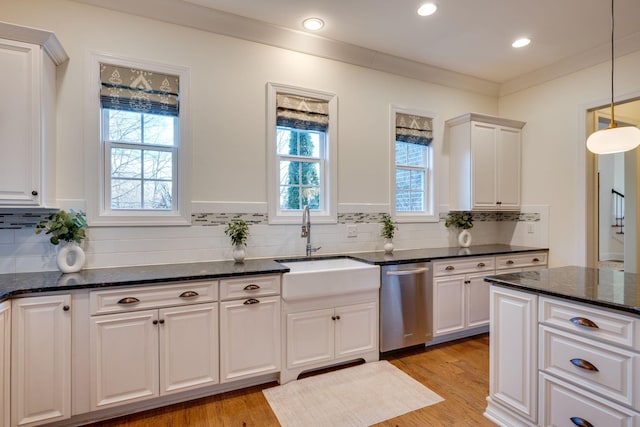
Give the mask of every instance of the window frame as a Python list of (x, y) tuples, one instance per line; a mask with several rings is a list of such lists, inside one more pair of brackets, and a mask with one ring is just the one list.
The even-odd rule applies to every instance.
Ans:
[[(85, 93), (85, 133), (88, 143), (85, 153), (85, 176), (87, 183), (87, 218), (89, 226), (184, 226), (191, 225), (190, 177), (191, 153), (189, 101), (189, 68), (97, 52), (89, 52), (86, 63), (87, 75)], [(105, 127), (104, 118), (105, 113), (100, 104), (100, 79), (99, 66), (100, 62), (123, 67), (142, 69), (154, 72), (176, 75), (180, 77), (180, 112), (177, 118), (175, 145), (170, 147), (177, 158), (174, 162), (172, 179), (173, 195), (173, 205), (171, 210), (157, 210), (111, 209), (110, 190), (111, 173), (110, 168), (110, 160), (107, 155), (112, 144), (102, 138)], [(156, 146), (152, 144), (135, 144), (153, 150)], [(166, 150), (169, 146), (157, 147)]]
[(327, 101), (329, 109), (329, 125), (324, 137), (325, 141), (320, 148), (320, 162), (321, 178), (320, 187), (322, 203), (321, 210), (311, 210), (312, 222), (317, 223), (337, 223), (337, 96), (331, 93), (268, 82), (267, 87), (267, 112), (266, 129), (267, 151), (267, 171), (268, 219), (270, 224), (299, 224), (301, 220), (302, 210), (281, 210), (280, 205), (280, 194), (279, 165), (281, 156), (277, 151), (276, 97), (277, 93), (284, 93)]
[[(391, 105), (390, 108), (389, 144), (390, 170), (390, 198), (389, 202), (390, 212), (397, 222), (439, 222), (439, 216), (437, 192), (438, 184), (436, 171), (438, 162), (436, 160), (438, 153), (437, 124), (437, 115), (432, 112), (422, 110)], [(434, 136), (429, 148), (430, 151), (427, 156), (427, 165), (423, 168), (417, 168), (425, 171), (425, 209), (424, 213), (413, 211), (409, 212), (396, 210), (396, 195), (397, 191), (396, 182), (396, 174), (397, 170), (396, 159), (396, 113), (422, 116), (431, 119), (433, 127), (432, 131)]]

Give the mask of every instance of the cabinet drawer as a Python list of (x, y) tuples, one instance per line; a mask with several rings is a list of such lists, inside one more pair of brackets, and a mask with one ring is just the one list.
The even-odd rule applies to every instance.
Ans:
[(596, 396), (541, 373), (540, 378), (540, 388), (541, 402), (539, 423), (544, 426), (581, 426), (632, 427), (640, 425), (640, 414)]
[(159, 284), (151, 286), (104, 290), (90, 292), (90, 311), (91, 315), (124, 312), (129, 311), (197, 303), (217, 301), (218, 287), (218, 281), (201, 281), (199, 282)]
[[(540, 266), (542, 267), (547, 265), (547, 252), (535, 252), (533, 253), (524, 253), (517, 254), (496, 256), (496, 270), (516, 268)], [(501, 272), (495, 272), (498, 274)]]
[(238, 299), (280, 294), (280, 276), (266, 276), (250, 277), (233, 279), (220, 280), (220, 299), (225, 300)]
[(548, 297), (540, 297), (539, 316), (540, 322), (574, 332), (580, 335), (627, 347), (631, 349), (640, 349), (640, 319), (611, 311), (596, 308), (592, 305), (586, 306)]
[(489, 272), (493, 272), (495, 265), (494, 257), (485, 257), (481, 258), (476, 258), (460, 260), (448, 260), (433, 262), (432, 264), (434, 276), (442, 276), (480, 272), (486, 271)]
[(640, 355), (629, 351), (575, 335), (571, 333), (551, 328), (540, 326), (540, 369), (561, 378), (580, 386), (586, 390), (594, 392), (630, 407), (640, 407), (639, 389), (640, 371)]

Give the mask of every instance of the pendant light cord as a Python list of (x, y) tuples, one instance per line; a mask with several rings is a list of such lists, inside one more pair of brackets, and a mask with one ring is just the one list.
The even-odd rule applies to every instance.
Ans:
[(611, 117), (610, 128), (617, 127), (614, 116), (614, 0), (611, 0)]

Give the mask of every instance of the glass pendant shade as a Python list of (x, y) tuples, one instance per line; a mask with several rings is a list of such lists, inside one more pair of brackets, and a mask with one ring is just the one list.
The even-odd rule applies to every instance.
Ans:
[(627, 126), (623, 127), (612, 127), (600, 130), (591, 134), (587, 140), (587, 146), (588, 150), (596, 154), (606, 154), (622, 152), (634, 149), (640, 144), (640, 129), (632, 126)]

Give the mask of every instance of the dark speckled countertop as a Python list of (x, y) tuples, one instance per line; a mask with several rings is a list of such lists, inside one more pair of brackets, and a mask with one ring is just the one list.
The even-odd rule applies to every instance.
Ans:
[(572, 266), (541, 270), (498, 275), (486, 277), (485, 280), (491, 283), (507, 287), (515, 288), (529, 292), (553, 296), (575, 301), (623, 311), (640, 316), (640, 296), (639, 275), (620, 271), (604, 270)]
[[(140, 266), (83, 270), (77, 273), (66, 274), (56, 271), (29, 273), (0, 274), (0, 301), (16, 296), (28, 294), (71, 290), (75, 289), (138, 285), (155, 283), (159, 284), (174, 281), (201, 280), (248, 275), (267, 274), (280, 274), (290, 270), (272, 259), (249, 259), (239, 264), (232, 261), (219, 261), (177, 264)], [(398, 250), (389, 255), (382, 252), (351, 253), (346, 256), (365, 262), (378, 265), (386, 265), (428, 261), (443, 258), (492, 255), (521, 252), (538, 251), (547, 249), (505, 245), (479, 245), (464, 249), (458, 248), (436, 248), (412, 250)], [(302, 260), (309, 258), (287, 258)], [(322, 258), (320, 255), (312, 258)]]

